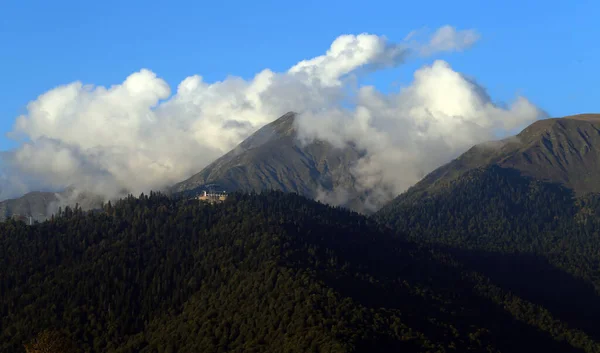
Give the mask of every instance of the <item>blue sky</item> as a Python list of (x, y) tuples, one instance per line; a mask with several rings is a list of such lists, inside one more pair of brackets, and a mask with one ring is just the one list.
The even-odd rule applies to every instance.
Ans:
[[(597, 16), (600, 6), (597, 1), (422, 1), (401, 2), (397, 1), (192, 1), (64, 1), (1, 0), (0, 8), (0, 135), (10, 131), (16, 117), (24, 112), (28, 102), (56, 86), (78, 80), (99, 85), (119, 84), (130, 74), (144, 67), (152, 70), (174, 87), (187, 76), (200, 73), (209, 82), (235, 75), (248, 78), (265, 68), (283, 72), (298, 61), (322, 54), (338, 35), (367, 32), (386, 36), (392, 41), (399, 41), (412, 30), (426, 28), (434, 29), (446, 24), (462, 29), (473, 28), (481, 34), (481, 40), (469, 51), (442, 56), (457, 70), (476, 78), (496, 101), (511, 100), (517, 94), (522, 94), (553, 116), (598, 111), (598, 71), (595, 64), (599, 55)], [(416, 67), (432, 61), (423, 59), (371, 77), (368, 81), (385, 91), (395, 83), (408, 83)], [(16, 145), (2, 135), (0, 149), (6, 149)]]

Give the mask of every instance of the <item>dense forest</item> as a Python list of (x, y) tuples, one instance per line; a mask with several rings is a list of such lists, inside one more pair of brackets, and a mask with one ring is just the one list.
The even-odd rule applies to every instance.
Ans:
[(377, 215), (378, 219), (413, 239), (451, 253), (458, 260), (494, 280), (498, 285), (521, 297), (543, 305), (558, 318), (584, 331), (596, 340), (600, 339), (600, 275), (600, 199), (596, 193), (576, 198), (571, 190), (559, 185), (525, 177), (515, 170), (492, 166), (472, 170), (460, 178), (432, 192), (424, 192), (415, 188), (402, 195)]
[(273, 192), (258, 194), (233, 194), (222, 204), (209, 205), (193, 200), (176, 200), (154, 193), (125, 199), (90, 213), (68, 208), (49, 221), (31, 226), (11, 220), (0, 225), (0, 352), (38, 352), (43, 345), (66, 347), (59, 351), (86, 352), (428, 352), (600, 352), (600, 346), (594, 338), (595, 330), (553, 311), (551, 305), (508, 288), (503, 280), (456, 259), (461, 256), (429, 244), (422, 244), (358, 214), (314, 202), (293, 194)]

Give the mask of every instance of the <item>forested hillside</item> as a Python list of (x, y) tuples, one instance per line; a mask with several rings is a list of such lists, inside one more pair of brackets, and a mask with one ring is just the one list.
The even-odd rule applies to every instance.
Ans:
[(419, 352), (598, 352), (600, 346), (567, 318), (557, 316), (533, 300), (518, 295), (459, 263), (446, 253), (402, 239), (363, 216), (310, 201), (297, 195), (274, 192), (258, 195), (233, 195), (222, 205), (209, 205), (194, 201), (176, 201), (158, 194), (125, 199), (114, 205), (107, 204), (101, 212), (85, 213), (78, 209), (67, 209), (50, 221), (30, 227), (15, 221), (0, 224), (0, 350), (4, 352), (24, 352), (24, 345), (41, 332), (60, 332), (81, 352)]
[(448, 251), (467, 265), (492, 279), (497, 284), (523, 298), (541, 304), (559, 318), (580, 329), (596, 339), (600, 338), (600, 329), (597, 324), (600, 320), (600, 219), (600, 198), (595, 194), (579, 197), (562, 185), (543, 182), (523, 175), (516, 170), (492, 166), (472, 170), (445, 186), (425, 194), (420, 190), (410, 190), (378, 213), (379, 219), (414, 239)]

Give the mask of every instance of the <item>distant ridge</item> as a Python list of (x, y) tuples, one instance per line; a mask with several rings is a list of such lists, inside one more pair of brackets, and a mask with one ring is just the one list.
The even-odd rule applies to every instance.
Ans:
[(99, 196), (84, 192), (79, 192), (74, 188), (70, 187), (61, 192), (30, 192), (18, 198), (3, 200), (0, 204), (0, 222), (15, 216), (25, 219), (32, 217), (32, 221), (43, 221), (49, 218), (61, 207), (69, 206), (73, 207), (77, 204), (85, 210), (94, 209), (100, 207), (104, 199)]
[(552, 118), (536, 121), (515, 136), (499, 141), (485, 143), (474, 146), (458, 158), (435, 170), (410, 189), (411, 192), (430, 192), (447, 185), (469, 170), (495, 165), (504, 168), (514, 169), (523, 175), (542, 180), (561, 184), (573, 190), (576, 194), (581, 195), (592, 192), (600, 192), (600, 114), (580, 114), (561, 118)]

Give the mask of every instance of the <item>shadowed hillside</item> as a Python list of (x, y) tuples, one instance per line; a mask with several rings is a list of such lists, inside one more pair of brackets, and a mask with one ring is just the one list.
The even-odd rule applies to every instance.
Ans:
[(272, 192), (259, 195), (232, 194), (224, 203), (212, 205), (194, 201), (175, 201), (157, 194), (124, 200), (114, 205), (107, 204), (102, 212), (88, 213), (69, 208), (51, 221), (30, 227), (11, 221), (0, 224), (0, 352), (23, 352), (23, 344), (31, 341), (38, 332), (59, 331), (86, 352), (443, 352), (528, 352), (535, 351), (572, 352), (598, 352), (598, 344), (533, 301), (519, 297), (457, 262), (447, 253), (402, 239), (365, 217), (290, 194)]
[(573, 190), (580, 196), (590, 192), (600, 192), (600, 114), (583, 114), (561, 118), (547, 119), (537, 121), (515, 136), (503, 140), (476, 145), (458, 158), (432, 172), (408, 192), (428, 192), (448, 184), (471, 169), (495, 165), (520, 171), (525, 176), (530, 176), (536, 179), (559, 183)]

